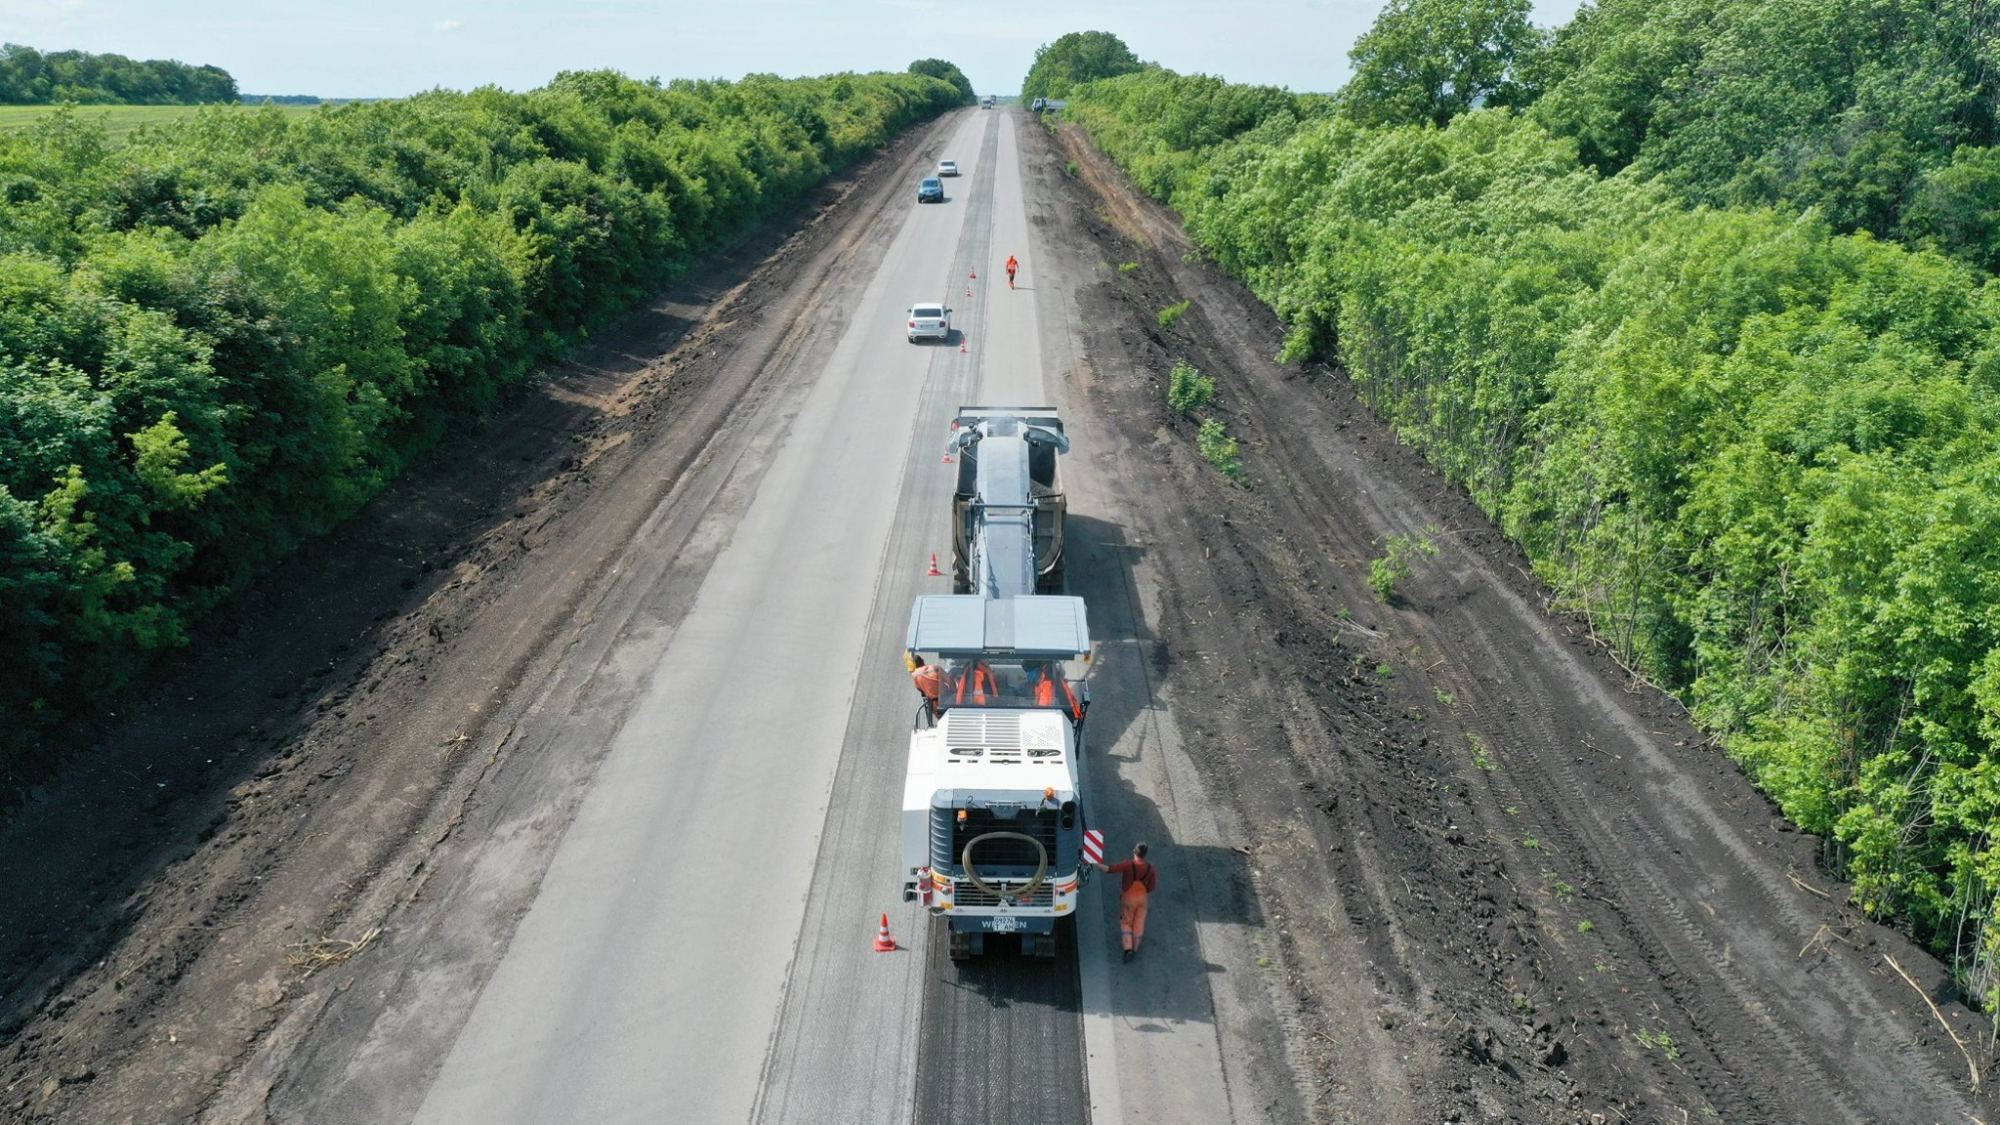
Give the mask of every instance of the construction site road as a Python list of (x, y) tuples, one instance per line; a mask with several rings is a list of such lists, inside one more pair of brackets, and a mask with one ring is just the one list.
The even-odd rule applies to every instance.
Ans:
[[(36, 1123), (746, 1122), (1941, 1121), (1992, 1120), (1990, 1025), (1955, 1000), (1942, 965), (1844, 905), (1846, 891), (1667, 697), (1623, 672), (1581, 623), (1551, 614), (1518, 553), (1370, 413), (1336, 372), (1275, 362), (1282, 328), (1076, 133), (1021, 112), (965, 110), (913, 130), (652, 299), (521, 399), (454, 437), (361, 515), (247, 592), (69, 748), (62, 770), (9, 797), (0, 848), (0, 1120)], [(899, 658), (911, 598), (947, 588), (927, 562), (949, 553), (946, 423), (963, 404), (1057, 406), (1069, 433), (1069, 577), (1098, 637), (1084, 770), (1090, 818), (1115, 857), (1145, 840), (1162, 879), (1141, 955), (1119, 961), (1115, 879), (1093, 882), (1053, 964), (1002, 951), (954, 964), (925, 911), (900, 901), (896, 815), (915, 696)], [(1211, 418), (1239, 442), (1240, 476), (1220, 473), (1163, 392), (1178, 361), (1217, 378)], [(1368, 562), (1391, 533), (1437, 540), (1389, 605), (1367, 588)], [(954, 309), (951, 340), (907, 342), (904, 309), (940, 298)], [(943, 205), (917, 205), (915, 182), (942, 157), (961, 164)], [(873, 949), (884, 914), (899, 949)]]

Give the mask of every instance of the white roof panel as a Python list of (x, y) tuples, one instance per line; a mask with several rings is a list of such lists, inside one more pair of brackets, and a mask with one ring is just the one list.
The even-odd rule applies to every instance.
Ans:
[(913, 607), (906, 647), (912, 651), (944, 654), (1011, 653), (1033, 658), (1068, 659), (1088, 654), (1091, 647), (1084, 599), (1062, 595), (1030, 595), (990, 600), (976, 595), (928, 595), (917, 598)]

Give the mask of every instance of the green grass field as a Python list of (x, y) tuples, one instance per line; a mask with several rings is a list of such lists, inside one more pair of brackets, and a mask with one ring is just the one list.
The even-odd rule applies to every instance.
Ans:
[[(192, 114), (203, 107), (189, 106), (113, 106), (94, 105), (76, 107), (77, 115), (86, 120), (103, 120), (112, 141), (117, 142), (142, 125), (161, 123)], [(27, 127), (36, 120), (55, 110), (50, 106), (0, 106), (0, 131), (16, 131)], [(279, 106), (280, 111), (289, 114), (309, 113), (317, 106)], [(244, 109), (254, 109), (260, 107), (240, 107)]]

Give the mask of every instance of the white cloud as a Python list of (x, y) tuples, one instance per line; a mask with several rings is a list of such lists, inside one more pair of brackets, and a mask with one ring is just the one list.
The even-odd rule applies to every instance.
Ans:
[(455, 31), (463, 27), (463, 22), (458, 20), (443, 20), (433, 23), (433, 31), (439, 33), (447, 33)]

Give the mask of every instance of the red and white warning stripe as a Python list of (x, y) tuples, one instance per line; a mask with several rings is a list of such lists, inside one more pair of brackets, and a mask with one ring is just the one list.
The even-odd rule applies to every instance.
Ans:
[(1104, 838), (1102, 832), (1097, 830), (1085, 830), (1082, 848), (1084, 863), (1089, 864), (1096, 864), (1102, 861), (1103, 854)]

